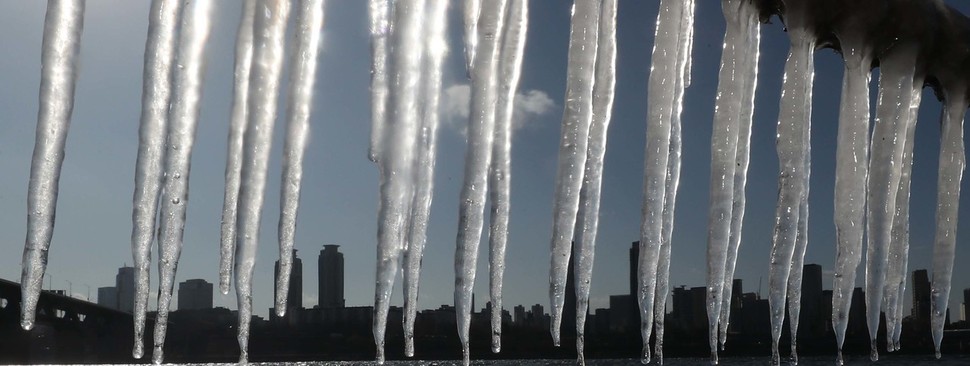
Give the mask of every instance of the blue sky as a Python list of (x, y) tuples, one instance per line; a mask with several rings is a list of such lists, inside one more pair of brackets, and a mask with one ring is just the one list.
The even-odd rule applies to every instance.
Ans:
[[(74, 113), (62, 175), (57, 220), (48, 269), (54, 288), (67, 288), (70, 279), (75, 294), (84, 297), (88, 288), (113, 285), (116, 268), (132, 262), (130, 249), (131, 209), (148, 1), (100, 0), (88, 2), (81, 51), (81, 68)], [(373, 304), (378, 179), (376, 167), (366, 159), (369, 130), (369, 51), (364, 0), (328, 0), (324, 42), (320, 61), (296, 242), (304, 263), (304, 305), (316, 304), (316, 257), (323, 244), (339, 244), (345, 255), (347, 305), (354, 306)], [(517, 304), (548, 304), (548, 258), (557, 149), (565, 83), (570, 1), (532, 1), (516, 133), (513, 140), (512, 202), (505, 299), (508, 308)], [(619, 2), (617, 91), (605, 165), (601, 221), (592, 290), (593, 307), (608, 307), (608, 295), (628, 293), (628, 249), (639, 233), (648, 74), (658, 2), (628, 0)], [(26, 187), (36, 121), (41, 37), (45, 6), (42, 1), (5, 1), (0, 16), (0, 162), (0, 277), (18, 281), (25, 228)], [(238, 2), (220, 1), (208, 50), (209, 62), (193, 159), (185, 243), (176, 281), (197, 278), (217, 282), (219, 230), (231, 94), (234, 37), (240, 14)], [(671, 285), (699, 286), (704, 284), (711, 126), (724, 23), (718, 2), (698, 1), (692, 84), (685, 94), (683, 171), (673, 239)], [(754, 291), (767, 272), (777, 186), (777, 162), (773, 140), (788, 41), (781, 24), (775, 19), (764, 28), (748, 184), (748, 207), (736, 276), (745, 280), (745, 291)], [(459, 7), (450, 9), (450, 53), (445, 72), (445, 127), (441, 129), (435, 193), (422, 279), (421, 308), (452, 303), (457, 211), (464, 156), (462, 97), (466, 82), (461, 50)], [(810, 242), (805, 262), (823, 265), (825, 287), (829, 289), (836, 248), (832, 210), (837, 119), (842, 75), (841, 58), (829, 49), (817, 52), (813, 125)], [(917, 127), (913, 173), (910, 269), (929, 268), (931, 261), (935, 210), (940, 104), (927, 88)], [(273, 264), (277, 257), (277, 230), (282, 124), (277, 123), (256, 269), (254, 306), (262, 316), (271, 305)], [(956, 265), (951, 300), (952, 317), (959, 318), (959, 290), (970, 286), (970, 269)], [(956, 263), (968, 263), (968, 204), (963, 204)], [(487, 244), (482, 246), (476, 290), (481, 308), (487, 295)], [(215, 294), (215, 304), (235, 308), (235, 295)], [(949, 1), (968, 14), (970, 4)], [(398, 285), (394, 303), (401, 304)]]

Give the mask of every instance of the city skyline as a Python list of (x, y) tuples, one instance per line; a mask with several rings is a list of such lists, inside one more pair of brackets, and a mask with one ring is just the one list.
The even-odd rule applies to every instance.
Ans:
[[(105, 270), (131, 260), (130, 239), (131, 201), (148, 3), (107, 0), (88, 4), (81, 50), (81, 72), (59, 195), (57, 220), (48, 268), (54, 287), (66, 287), (65, 278), (75, 282), (75, 294), (83, 294), (81, 284), (102, 284)], [(320, 243), (341, 243), (347, 258), (346, 306), (373, 304), (378, 171), (365, 157), (369, 131), (369, 52), (365, 3), (328, 2), (325, 31), (296, 241), (298, 250), (313, 252)], [(548, 305), (548, 251), (558, 136), (563, 102), (570, 5), (566, 2), (533, 2), (517, 112), (513, 151), (511, 216), (505, 291), (507, 302)], [(591, 295), (592, 308), (602, 308), (627, 285), (621, 280), (629, 243), (639, 238), (646, 86), (657, 6), (648, 2), (623, 2), (619, 6), (617, 97), (605, 164), (601, 221)], [(0, 184), (0, 253), (0, 278), (19, 278), (25, 226), (26, 187), (38, 100), (40, 44), (45, 2), (14, 2), (0, 17), (0, 43), (8, 57), (0, 61), (0, 110), (4, 111), (0, 126), (0, 170), (7, 172)], [(183, 253), (176, 281), (192, 278), (216, 279), (235, 31), (240, 13), (237, 2), (220, 3), (212, 37), (193, 167)], [(718, 3), (698, 2), (693, 83), (685, 94), (684, 169), (673, 236), (671, 283), (704, 283), (710, 158), (710, 133), (724, 20)], [(434, 197), (419, 301), (422, 309), (452, 301), (458, 192), (462, 177), (468, 84), (461, 49), (460, 10), (451, 8), (443, 101), (446, 109), (440, 139)], [(747, 213), (736, 276), (753, 285), (767, 275), (778, 171), (774, 142), (779, 93), (789, 43), (780, 21), (762, 26), (763, 46), (752, 143)], [(910, 266), (928, 269), (932, 255), (940, 105), (927, 88), (917, 127), (913, 173)], [(812, 153), (810, 242), (805, 261), (832, 268), (836, 251), (833, 218), (834, 149), (815, 148)], [(261, 313), (272, 305), (273, 263), (278, 257), (276, 234), (282, 128), (276, 130), (256, 266), (254, 307)], [(813, 144), (820, 147), (834, 146), (842, 67), (840, 56), (822, 49), (815, 55), (817, 68)], [(970, 205), (963, 204), (956, 263), (969, 262)], [(475, 288), (480, 301), (487, 296), (487, 256), (482, 245)], [(970, 267), (955, 267), (953, 291), (970, 286)], [(304, 304), (318, 301), (316, 277), (304, 276)], [(235, 294), (214, 295), (216, 305), (235, 308)], [(968, 2), (946, 1), (968, 15)], [(151, 307), (155, 304), (157, 273), (153, 268)], [(952, 295), (950, 309), (959, 307), (960, 295)], [(823, 273), (823, 287), (831, 287), (831, 274)], [(402, 304), (400, 290), (393, 293), (392, 304)], [(860, 265), (857, 286), (865, 278)], [(874, 73), (872, 92), (879, 77)]]

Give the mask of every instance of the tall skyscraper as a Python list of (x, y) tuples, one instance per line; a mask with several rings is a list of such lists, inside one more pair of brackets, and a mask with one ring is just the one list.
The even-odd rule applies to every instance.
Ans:
[(106, 307), (117, 310), (118, 308), (118, 295), (116, 287), (110, 286), (112, 287), (98, 287), (98, 305)]
[(132, 313), (134, 309), (135, 283), (133, 267), (120, 267), (116, 276), (116, 286), (118, 306), (117, 309), (124, 312)]
[[(303, 273), (302, 266), (302, 261), (297, 255), (297, 250), (293, 248), (293, 257), (291, 270), (289, 287), (287, 297), (287, 309), (299, 309), (303, 308), (303, 290), (302, 277)], [(275, 280), (279, 276), (280, 264), (278, 260), (274, 263), (274, 302), (277, 295), (278, 289)]]
[(344, 291), (344, 261), (343, 254), (338, 251), (339, 245), (334, 245), (324, 245), (324, 249), (320, 253), (318, 259), (318, 286), (319, 306), (322, 308), (341, 308), (345, 307)]
[(821, 310), (822, 293), (823, 289), (822, 282), (822, 267), (817, 264), (808, 264), (803, 266), (803, 270), (801, 292), (801, 307), (799, 317), (800, 328), (798, 332), (801, 337), (815, 336), (821, 334), (824, 328), (824, 322), (821, 321), (822, 317)]
[(514, 317), (513, 323), (517, 325), (523, 325), (526, 320), (526, 311), (524, 306), (520, 305), (516, 305), (513, 309)]
[(178, 310), (209, 309), (213, 308), (213, 284), (201, 279), (190, 279), (179, 284), (178, 293)]
[(633, 298), (637, 298), (638, 280), (638, 271), (639, 249), (640, 241), (633, 241), (631, 247), (629, 250), (629, 293)]
[(929, 324), (931, 306), (930, 301), (931, 289), (927, 270), (921, 269), (913, 272), (913, 282), (912, 286), (913, 292), (913, 301), (912, 314), (917, 320), (919, 324), (925, 325)]
[(963, 321), (970, 320), (970, 288), (964, 288), (963, 291)]

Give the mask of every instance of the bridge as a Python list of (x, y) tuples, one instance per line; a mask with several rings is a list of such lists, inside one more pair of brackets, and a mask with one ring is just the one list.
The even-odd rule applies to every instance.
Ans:
[(133, 362), (131, 356), (133, 320), (131, 314), (52, 291), (42, 291), (39, 297), (35, 327), (30, 331), (23, 330), (20, 326), (21, 288), (19, 283), (0, 279), (0, 354), (0, 364), (71, 363), (88, 363)]

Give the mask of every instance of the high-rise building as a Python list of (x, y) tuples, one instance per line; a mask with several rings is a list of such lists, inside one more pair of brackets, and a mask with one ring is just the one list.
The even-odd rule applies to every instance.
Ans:
[(822, 267), (817, 264), (808, 264), (803, 266), (801, 293), (801, 307), (799, 317), (800, 328), (798, 332), (800, 337), (809, 337), (822, 334), (824, 327), (821, 316), (822, 300)]
[(116, 286), (118, 306), (117, 309), (124, 312), (132, 313), (134, 309), (135, 286), (134, 267), (120, 267), (116, 276)]
[(629, 294), (635, 298), (637, 298), (638, 281), (638, 271), (639, 251), (640, 241), (633, 241), (631, 247), (629, 250)]
[[(576, 334), (577, 300), (575, 288), (574, 262), (575, 256), (568, 261), (567, 270), (567, 277), (565, 287), (564, 302), (561, 323), (561, 330), (562, 334), (571, 336)], [(573, 254), (575, 255), (575, 242), (571, 242)]]
[(518, 325), (523, 325), (526, 320), (526, 311), (524, 306), (520, 305), (516, 305), (513, 309), (514, 315), (513, 324)]
[(185, 310), (208, 309), (213, 308), (213, 284), (201, 279), (190, 279), (179, 284), (178, 293), (178, 310)]
[(106, 307), (117, 310), (118, 308), (118, 295), (116, 287), (110, 286), (112, 287), (98, 287), (98, 305)]
[(963, 302), (964, 314), (962, 318), (962, 320), (966, 321), (970, 320), (970, 288), (968, 288), (963, 290), (964, 301)]
[[(293, 257), (291, 267), (290, 280), (287, 295), (287, 309), (303, 309), (303, 287), (302, 278), (303, 274), (302, 265), (302, 261), (297, 255), (297, 250), (293, 249)], [(278, 290), (275, 279), (279, 277), (280, 265), (279, 260), (277, 260), (274, 265), (274, 299), (277, 297)], [(289, 310), (287, 313), (291, 313)]]
[(912, 279), (913, 299), (912, 314), (916, 319), (919, 324), (928, 326), (931, 312), (931, 305), (930, 301), (931, 289), (927, 270), (922, 269), (914, 271)]
[(729, 324), (729, 331), (734, 331), (736, 332), (740, 330), (742, 301), (743, 293), (743, 283), (742, 279), (733, 279), (731, 292)]
[(320, 253), (318, 259), (318, 286), (319, 306), (323, 308), (340, 308), (345, 307), (344, 290), (344, 261), (343, 254), (338, 251), (339, 245), (324, 245), (324, 249)]

